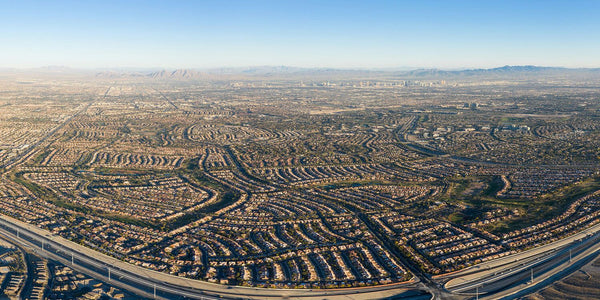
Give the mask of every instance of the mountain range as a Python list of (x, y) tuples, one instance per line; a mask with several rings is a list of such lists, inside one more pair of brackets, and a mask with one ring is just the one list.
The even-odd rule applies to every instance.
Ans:
[(0, 73), (29, 74), (59, 74), (63, 75), (92, 74), (98, 78), (126, 78), (131, 77), (161, 80), (200, 80), (215, 77), (241, 76), (246, 77), (296, 76), (309, 78), (314, 77), (341, 76), (359, 77), (382, 76), (393, 78), (434, 78), (473, 77), (477, 76), (496, 77), (543, 76), (578, 75), (600, 75), (600, 68), (578, 68), (548, 67), (527, 65), (521, 66), (508, 66), (484, 69), (464, 69), (460, 70), (426, 69), (399, 70), (387, 69), (347, 69), (325, 68), (305, 68), (285, 66), (265, 66), (230, 68), (158, 70), (148, 69), (144, 70), (126, 69), (107, 69), (100, 72), (96, 71), (56, 66), (31, 69), (0, 69)]

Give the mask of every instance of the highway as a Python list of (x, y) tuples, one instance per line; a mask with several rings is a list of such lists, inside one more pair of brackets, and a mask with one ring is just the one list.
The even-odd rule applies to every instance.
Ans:
[(481, 272), (480, 276), (460, 284), (454, 284), (448, 290), (455, 294), (470, 295), (476, 295), (496, 298), (506, 294), (506, 291), (524, 289), (536, 284), (542, 280), (537, 280), (538, 277), (548, 277), (547, 274), (559, 272), (565, 267), (584, 259), (595, 253), (590, 251), (593, 247), (597, 247), (600, 239), (600, 232), (596, 232), (558, 248), (520, 259), (501, 267), (485, 272)]
[[(563, 263), (564, 264), (557, 266), (554, 270), (544, 274), (533, 283), (535, 284), (528, 284), (522, 285), (494, 294), (494, 299), (500, 299), (504, 300), (515, 299), (534, 293), (547, 286), (552, 284), (556, 281), (563, 279), (597, 258), (600, 253), (600, 244), (595, 244), (592, 248), (584, 249), (579, 255), (579, 257), (574, 257), (572, 261)], [(485, 297), (484, 298), (489, 299), (489, 297)]]
[(34, 251), (39, 255), (60, 262), (88, 275), (132, 292), (142, 297), (160, 299), (297, 299), (305, 298), (319, 299), (349, 299), (382, 298), (400, 294), (409, 290), (424, 289), (433, 294), (433, 299), (442, 299), (446, 296), (472, 297), (477, 294), (483, 298), (494, 299), (504, 297), (511, 299), (510, 295), (525, 290), (531, 290), (533, 285), (529, 283), (533, 271), (535, 285), (543, 281), (549, 283), (549, 277), (556, 278), (555, 274), (570, 266), (581, 263), (591, 255), (600, 251), (600, 231), (582, 232), (579, 238), (544, 251), (536, 252), (511, 258), (491, 269), (482, 268), (477, 272), (466, 272), (471, 279), (451, 285), (447, 290), (436, 284), (440, 280), (432, 280), (429, 284), (421, 282), (354, 289), (310, 290), (286, 290), (251, 288), (213, 284), (164, 274), (128, 264), (66, 240), (33, 226), (5, 216), (0, 216), (0, 233), (10, 240)]
[(0, 214), (0, 234), (25, 247), (37, 252), (38, 255), (60, 262), (90, 276), (130, 291), (146, 298), (167, 299), (312, 299), (377, 299), (395, 296), (411, 290), (418, 289), (417, 282), (400, 283), (368, 287), (336, 289), (271, 289), (221, 285), (171, 275), (147, 269), (127, 263), (51, 234), (34, 226)]
[[(0, 214), (0, 233), (10, 240), (34, 251), (39, 255), (60, 262), (88, 275), (132, 292), (145, 298), (168, 299), (295, 299), (307, 298), (348, 299), (381, 298), (400, 294), (409, 290), (423, 288), (433, 294), (435, 299), (444, 298), (451, 295), (471, 297), (477, 294), (483, 298), (495, 299), (500, 298), (513, 299), (512, 294), (523, 295), (524, 291), (530, 291), (541, 288), (542, 283), (547, 285), (559, 278), (556, 274), (561, 274), (578, 266), (600, 251), (600, 230), (595, 226), (586, 230), (566, 241), (555, 246), (551, 244), (541, 251), (521, 254), (509, 257), (489, 268), (482, 263), (477, 271), (467, 270), (457, 276), (448, 276), (455, 282), (446, 289), (439, 285), (440, 280), (432, 280), (428, 284), (420, 282), (353, 289), (311, 290), (284, 290), (252, 288), (220, 285), (177, 277), (131, 265), (53, 235), (36, 227)], [(533, 284), (529, 283), (533, 272)], [(460, 279), (467, 276), (468, 280)]]
[[(60, 262), (88, 275), (132, 292), (145, 298), (166, 299), (300, 299), (305, 298), (318, 299), (349, 299), (382, 298), (400, 294), (408, 290), (423, 289), (431, 293), (434, 299), (442, 299), (452, 295), (463, 297), (476, 296), (492, 299), (500, 298), (515, 299), (511, 295), (524, 295), (524, 291), (534, 291), (560, 278), (557, 274), (562, 274), (588, 260), (600, 251), (600, 225), (594, 226), (566, 239), (530, 250), (531, 253), (523, 253), (478, 265), (473, 269), (439, 279), (409, 283), (351, 289), (295, 290), (283, 290), (254, 288), (220, 285), (173, 276), (131, 265), (56, 236), (34, 226), (0, 214), (0, 233), (10, 240), (34, 251), (39, 255)], [(444, 289), (440, 283), (449, 279), (455, 282)], [(533, 284), (528, 284), (533, 273)]]
[(106, 264), (84, 254), (70, 250), (61, 245), (56, 243), (51, 240), (51, 236), (44, 236), (15, 225), (0, 219), (0, 233), (14, 241), (34, 251), (39, 255), (50, 259), (57, 260), (66, 265), (77, 267), (86, 271), (93, 277), (100, 275), (102, 280), (114, 285), (126, 288), (126, 289), (146, 298), (165, 299), (199, 299), (203, 300), (218, 299), (225, 299), (222, 297), (207, 294), (202, 291), (196, 290), (192, 288), (176, 287), (170, 284), (160, 281), (153, 280)]

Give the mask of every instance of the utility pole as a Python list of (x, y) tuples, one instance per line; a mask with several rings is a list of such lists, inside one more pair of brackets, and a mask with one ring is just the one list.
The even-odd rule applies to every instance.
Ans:
[(476, 286), (476, 300), (480, 299), (479, 298), (479, 296), (478, 298), (479, 294), (478, 290), (479, 286)]
[(73, 267), (74, 263), (74, 254), (71, 250), (71, 264)]
[(108, 281), (111, 281), (111, 270), (109, 266), (108, 269)]
[(17, 227), (16, 232), (17, 238), (21, 237), (20, 236), (20, 231)]

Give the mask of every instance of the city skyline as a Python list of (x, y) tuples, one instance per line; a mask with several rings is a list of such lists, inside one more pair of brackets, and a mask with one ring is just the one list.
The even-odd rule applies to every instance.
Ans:
[(452, 3), (433, 1), (415, 3), (402, 1), (381, 1), (365, 3), (358, 1), (304, 1), (300, 3), (264, 1), (253, 2), (231, 1), (225, 5), (216, 2), (114, 1), (100, 3), (67, 1), (53, 2), (24, 1), (6, 3), (0, 17), (2, 53), (0, 68), (27, 68), (56, 65), (78, 68), (205, 68), (277, 65), (313, 68), (440, 68), (444, 69), (496, 67), (506, 65), (531, 65), (592, 68), (600, 66), (600, 59), (595, 55), (600, 49), (600, 41), (594, 37), (600, 26), (594, 15), (600, 5), (596, 2), (529, 1), (525, 3), (514, 1), (490, 2), (460, 1)]

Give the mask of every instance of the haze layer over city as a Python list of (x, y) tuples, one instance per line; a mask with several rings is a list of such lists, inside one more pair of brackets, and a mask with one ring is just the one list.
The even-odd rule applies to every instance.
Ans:
[(0, 26), (16, 28), (1, 38), (6, 46), (0, 59), (0, 299), (565, 299), (589, 299), (600, 296), (600, 243), (600, 63), (595, 2), (462, 3), (358, 2), (133, 2), (85, 3), (60, 1), (52, 5), (41, 2), (10, 3), (0, 15)]

